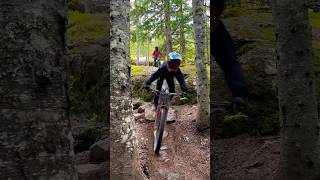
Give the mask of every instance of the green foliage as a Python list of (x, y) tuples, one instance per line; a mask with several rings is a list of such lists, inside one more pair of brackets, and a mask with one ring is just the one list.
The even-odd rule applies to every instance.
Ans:
[[(186, 74), (192, 76), (190, 77), (196, 78), (197, 74), (197, 70), (195, 65), (191, 64), (185, 64), (187, 65), (183, 65), (181, 68), (182, 72)], [(206, 66), (208, 77), (209, 80), (210, 78), (210, 66), (208, 65)]]
[(139, 75), (132, 77), (132, 84), (131, 88), (132, 92), (132, 97), (135, 98), (140, 99), (144, 101), (151, 101), (153, 96), (151, 92), (147, 92), (144, 88), (148, 77), (145, 75)]
[[(156, 1), (142, 0), (136, 0), (133, 7), (130, 12), (131, 26), (130, 30), (131, 38), (131, 43), (130, 47), (131, 53), (130, 55), (131, 59), (135, 59), (135, 53), (136, 51), (134, 43), (139, 42), (140, 52), (140, 56), (146, 56), (146, 39), (149, 38), (150, 45), (149, 52), (152, 52), (156, 41), (160, 49), (163, 53), (165, 49), (165, 24), (171, 28), (173, 41), (173, 51), (176, 51), (182, 54), (185, 62), (190, 63), (194, 61), (194, 46), (192, 20), (192, 9), (191, 4), (183, 0), (174, 0), (170, 2), (167, 0)], [(185, 38), (185, 52), (180, 52), (180, 35), (183, 35)], [(165, 12), (169, 12), (171, 16), (171, 19), (169, 23), (165, 23), (164, 14)], [(209, 20), (207, 20), (207, 25), (209, 28)], [(136, 34), (138, 31), (138, 39), (136, 39)]]
[(109, 95), (107, 94), (106, 89), (109, 83), (107, 77), (108, 76), (105, 72), (94, 87), (90, 88), (91, 89), (86, 88), (81, 79), (79, 75), (74, 75), (72, 78), (71, 97), (71, 111), (75, 113), (87, 113), (94, 117), (99, 121), (105, 121), (106, 115), (106, 110), (107, 104), (106, 100)]
[(132, 76), (142, 75), (145, 74), (145, 70), (144, 67), (139, 66), (131, 65), (131, 72)]
[(91, 14), (82, 13), (78, 11), (69, 11), (68, 22), (67, 37), (67, 41), (70, 45), (70, 43), (82, 40), (89, 39), (93, 39), (99, 36), (103, 36), (107, 34), (108, 32), (106, 25), (106, 22), (104, 17)]

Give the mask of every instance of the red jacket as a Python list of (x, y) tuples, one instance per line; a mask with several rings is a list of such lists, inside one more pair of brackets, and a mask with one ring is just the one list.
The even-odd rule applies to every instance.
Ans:
[(157, 58), (161, 56), (161, 52), (159, 51), (153, 51), (153, 55), (152, 53), (153, 58)]

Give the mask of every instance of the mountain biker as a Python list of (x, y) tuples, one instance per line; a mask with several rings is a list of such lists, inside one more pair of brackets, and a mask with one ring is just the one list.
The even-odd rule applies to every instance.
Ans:
[[(184, 77), (179, 67), (182, 60), (182, 58), (180, 54), (175, 52), (171, 52), (170, 54), (169, 52), (169, 60), (163, 63), (151, 76), (146, 82), (145, 89), (150, 90), (150, 85), (151, 87), (152, 82), (158, 79), (157, 84), (157, 90), (159, 90), (160, 91), (163, 84), (164, 80), (167, 82), (170, 94), (171, 93), (175, 93), (174, 76), (177, 79), (180, 85), (183, 95), (185, 95), (187, 90), (187, 89)], [(154, 98), (154, 105), (151, 109), (155, 110), (158, 104), (158, 101), (159, 97), (155, 95)]]
[(153, 50), (152, 56), (154, 61), (154, 65), (156, 68), (156, 60), (162, 56), (161, 52), (159, 51), (158, 47), (155, 47), (154, 52)]
[(247, 104), (247, 92), (243, 75), (242, 69), (238, 61), (237, 62), (236, 51), (235, 46), (233, 42), (220, 17), (223, 12), (225, 6), (224, 4), (224, 0), (214, 0), (213, 3), (213, 20), (210, 34), (211, 38), (210, 45), (211, 51), (215, 59), (221, 68), (224, 72), (226, 81), (230, 90), (231, 90), (233, 98), (233, 103), (237, 104), (235, 105), (246, 106)]

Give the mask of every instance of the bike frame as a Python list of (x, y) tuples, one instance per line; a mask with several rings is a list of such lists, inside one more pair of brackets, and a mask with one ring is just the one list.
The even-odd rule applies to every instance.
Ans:
[(158, 126), (157, 125), (160, 113), (160, 109), (163, 108), (167, 111), (168, 111), (171, 100), (171, 97), (169, 96), (177, 96), (180, 94), (178, 93), (170, 93), (162, 91), (156, 90), (152, 90), (155, 94), (155, 95), (159, 96), (158, 106), (156, 107), (155, 120), (154, 127)]

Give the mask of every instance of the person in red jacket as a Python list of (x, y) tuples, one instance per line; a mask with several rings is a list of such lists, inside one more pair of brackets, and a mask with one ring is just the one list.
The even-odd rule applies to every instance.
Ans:
[(159, 47), (155, 47), (155, 49), (152, 54), (152, 55), (154, 62), (154, 66), (157, 67), (156, 65), (156, 61), (158, 58), (159, 60), (162, 55), (158, 48)]

